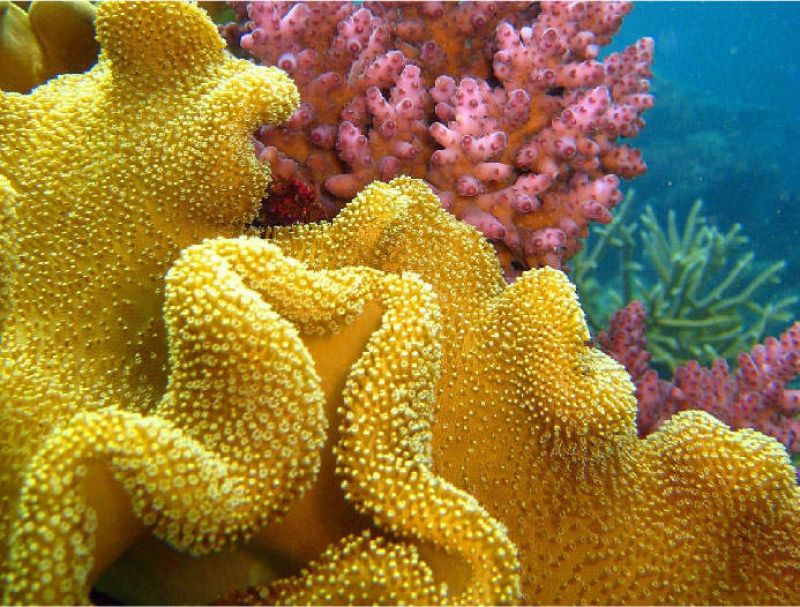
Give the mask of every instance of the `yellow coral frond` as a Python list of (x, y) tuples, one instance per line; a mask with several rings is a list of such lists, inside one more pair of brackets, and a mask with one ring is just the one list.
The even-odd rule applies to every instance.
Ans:
[(112, 0), (101, 4), (97, 24), (97, 38), (107, 59), (113, 63), (115, 71), (124, 72), (131, 78), (142, 79), (161, 79), (190, 76), (224, 60), (221, 52), (225, 45), (213, 23), (205, 12), (195, 4), (184, 2), (141, 3), (145, 6), (121, 0)]

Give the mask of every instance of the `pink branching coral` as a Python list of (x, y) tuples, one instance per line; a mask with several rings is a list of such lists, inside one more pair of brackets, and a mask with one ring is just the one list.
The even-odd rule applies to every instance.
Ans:
[(598, 335), (601, 349), (625, 366), (635, 383), (639, 410), (637, 421), (640, 437), (657, 429), (665, 420), (676, 412), (691, 409), (703, 409), (735, 429), (750, 427), (777, 438), (792, 453), (800, 453), (800, 390), (786, 389), (786, 384), (800, 374), (800, 322), (796, 322), (778, 338), (768, 337), (763, 344), (756, 344), (749, 353), (739, 353), (738, 370), (732, 374), (725, 359), (717, 359), (709, 369), (692, 360), (677, 369), (672, 383), (659, 379), (657, 372), (648, 365), (650, 356), (646, 349), (645, 327), (646, 316), (642, 302), (633, 301), (613, 315), (608, 331)]
[(526, 268), (546, 264), (559, 267), (577, 251), (591, 221), (610, 222), (612, 208), (620, 202), (619, 177), (630, 179), (647, 170), (639, 152), (617, 141), (636, 136), (644, 123), (640, 114), (652, 105), (648, 82), (654, 41), (645, 37), (622, 52), (597, 61), (601, 47), (608, 44), (632, 6), (629, 2), (365, 2), (361, 6), (348, 2), (250, 2), (243, 23), (224, 26), (220, 30), (260, 63), (277, 65), (291, 75), (301, 92), (302, 106), (283, 126), (262, 128), (256, 136), (264, 146), (262, 157), (271, 162), (277, 180), (299, 179), (315, 192), (331, 215), (370, 181), (406, 174), (426, 179), (435, 189), (444, 207), (482, 231), (496, 245), (509, 280)]

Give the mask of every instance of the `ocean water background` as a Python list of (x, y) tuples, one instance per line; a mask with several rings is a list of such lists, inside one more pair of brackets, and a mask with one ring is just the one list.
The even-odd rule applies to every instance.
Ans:
[[(656, 42), (653, 87), (657, 105), (645, 114), (647, 126), (632, 144), (642, 149), (649, 171), (626, 186), (635, 190), (638, 209), (651, 204), (662, 219), (673, 208), (681, 224), (696, 198), (704, 200), (704, 214), (723, 231), (740, 222), (758, 262), (786, 260), (782, 283), (764, 287), (772, 295), (800, 294), (800, 191), (798, 152), (800, 137), (800, 2), (638, 2), (606, 53), (620, 50), (643, 35), (652, 36)], [(800, 319), (800, 306), (795, 306), (794, 318)], [(782, 331), (785, 323), (771, 331)]]

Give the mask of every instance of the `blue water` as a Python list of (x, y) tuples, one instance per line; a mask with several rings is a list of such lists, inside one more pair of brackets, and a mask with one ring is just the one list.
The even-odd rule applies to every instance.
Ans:
[(696, 197), (704, 200), (706, 214), (723, 229), (736, 222), (742, 223), (759, 259), (787, 260), (783, 289), (800, 289), (800, 180), (794, 176), (800, 173), (797, 149), (800, 141), (800, 3), (755, 2), (637, 3), (609, 50), (619, 50), (645, 34), (656, 39), (653, 87), (657, 105), (646, 114), (647, 127), (634, 143), (642, 149), (650, 171), (632, 183), (638, 196), (664, 213), (671, 207), (683, 217)]

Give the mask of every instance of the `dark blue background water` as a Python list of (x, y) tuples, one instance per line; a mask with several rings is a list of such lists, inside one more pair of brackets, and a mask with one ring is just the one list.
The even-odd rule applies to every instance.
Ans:
[(646, 114), (647, 127), (634, 143), (642, 149), (650, 171), (633, 182), (638, 197), (657, 208), (662, 216), (671, 207), (683, 218), (695, 198), (703, 198), (706, 213), (724, 230), (736, 222), (742, 223), (760, 260), (787, 260), (783, 289), (800, 290), (800, 188), (798, 152), (800, 130), (800, 3), (753, 2), (637, 3), (610, 50), (619, 50), (645, 34), (656, 39), (653, 87), (657, 105)]

